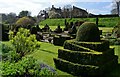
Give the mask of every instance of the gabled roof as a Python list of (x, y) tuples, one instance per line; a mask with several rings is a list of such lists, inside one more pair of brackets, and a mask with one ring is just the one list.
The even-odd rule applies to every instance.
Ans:
[(87, 13), (87, 11), (83, 9), (79, 8), (75, 6), (73, 6), (73, 9), (77, 9), (83, 11)]
[(61, 8), (58, 8), (52, 7), (51, 10), (54, 10), (52, 9), (57, 10), (61, 10)]

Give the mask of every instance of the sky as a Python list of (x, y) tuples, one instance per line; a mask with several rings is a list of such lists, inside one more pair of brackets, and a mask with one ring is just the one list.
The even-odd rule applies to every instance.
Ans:
[(4, 13), (9, 14), (7, 13), (13, 12), (17, 14), (18, 16), (19, 12), (23, 11), (21, 10), (26, 10), (30, 11), (32, 16), (34, 16), (38, 15), (39, 11), (41, 10), (45, 10), (45, 8), (51, 7), (53, 5), (56, 7), (61, 7), (61, 8), (66, 5), (68, 5), (68, 4), (73, 6), (73, 5), (77, 7), (81, 8), (88, 11), (89, 13), (98, 14), (110, 14), (110, 12), (112, 8), (112, 0), (0, 0), (0, 13)]

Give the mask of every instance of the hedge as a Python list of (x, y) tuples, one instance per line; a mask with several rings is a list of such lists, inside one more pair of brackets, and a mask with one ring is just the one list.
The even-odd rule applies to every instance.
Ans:
[[(109, 49), (109, 42), (108, 41), (101, 41), (101, 42), (79, 42), (74, 40), (67, 40), (67, 41), (65, 41), (64, 46), (65, 49), (70, 49), (70, 50), (80, 50), (81, 51), (81, 48), (80, 48), (81, 46), (86, 48), (88, 48), (88, 51), (90, 49), (95, 51), (103, 52), (106, 51), (107, 49)], [(78, 48), (78, 46), (80, 47)], [(72, 47), (73, 46), (73, 47)], [(74, 48), (75, 47), (75, 48)], [(80, 48), (80, 49), (79, 48)]]
[(86, 77), (86, 76), (90, 77), (93, 76), (91, 77), (96, 76), (102, 76), (106, 74), (108, 72), (112, 70), (112, 67), (113, 69), (115, 65), (116, 67), (117, 61), (117, 57), (118, 59), (117, 55), (116, 58), (106, 63), (101, 66), (88, 65), (84, 65), (70, 62), (59, 58), (54, 58), (54, 60), (56, 68), (61, 70), (65, 72), (67, 72), (73, 75), (78, 76), (85, 76)]
[(90, 74), (94, 74), (92, 75), (96, 74), (99, 68), (98, 66), (89, 65), (85, 65), (77, 64), (71, 62), (58, 58), (54, 58), (54, 60), (56, 68), (57, 68), (65, 72), (67, 72), (71, 74), (76, 76), (83, 75), (87, 75), (87, 74), (89, 70)]
[(105, 54), (98, 52), (99, 53), (91, 52), (85, 52), (73, 51), (65, 49), (61, 49), (63, 48), (59, 49), (58, 50), (58, 58), (59, 58), (75, 63), (84, 64), (95, 65), (99, 65), (100, 66), (106, 62), (107, 62), (112, 59), (115, 58), (114, 54), (114, 50), (112, 49), (108, 49), (108, 50)]
[(99, 42), (100, 40), (100, 35), (99, 30), (97, 25), (96, 27), (96, 24), (92, 22), (84, 22), (78, 29), (76, 35), (76, 41), (80, 41), (89, 42)]
[(54, 45), (63, 46), (63, 45), (65, 41), (70, 39), (70, 37), (65, 37), (61, 35), (59, 36), (54, 36), (53, 39), (53, 43)]
[(70, 50), (84, 52), (82, 51), (87, 52), (98, 52), (96, 51), (85, 47), (75, 44), (72, 42), (74, 40), (68, 40), (66, 41), (65, 41), (63, 46), (65, 50), (66, 49), (69, 49)]
[(73, 40), (68, 40), (64, 42), (63, 48), (59, 48), (58, 51), (58, 58), (54, 58), (54, 60), (56, 68), (68, 73), (69, 73), (76, 76), (80, 76), (91, 77), (96, 76), (103, 77), (103, 75), (108, 73), (109, 72), (116, 66), (117, 66), (118, 62), (118, 56), (114, 55), (114, 48), (109, 48), (109, 42), (104, 40), (102, 40), (99, 42), (81, 42), (75, 41), (75, 39)]

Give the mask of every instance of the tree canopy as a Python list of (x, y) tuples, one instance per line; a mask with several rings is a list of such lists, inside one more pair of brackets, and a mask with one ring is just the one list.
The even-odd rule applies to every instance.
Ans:
[(120, 5), (120, 0), (113, 0), (113, 7), (112, 5), (113, 9), (111, 11), (112, 14), (116, 14), (120, 15), (120, 7), (119, 9)]
[(21, 11), (18, 16), (20, 17), (29, 16), (31, 15), (31, 12), (27, 11)]

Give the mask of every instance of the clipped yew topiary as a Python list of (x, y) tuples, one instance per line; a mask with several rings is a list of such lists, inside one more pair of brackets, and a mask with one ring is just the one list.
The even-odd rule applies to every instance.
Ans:
[(16, 22), (15, 24), (17, 28), (19, 25), (19, 27), (28, 28), (28, 26), (31, 26), (29, 25), (33, 26), (35, 22), (34, 20), (29, 17), (25, 16), (26, 17), (19, 18)]
[(76, 41), (80, 41), (91, 42), (96, 42), (100, 41), (100, 36), (98, 26), (97, 28), (96, 24), (90, 22), (86, 22), (82, 24), (79, 28), (76, 35)]
[(75, 76), (86, 77), (103, 77), (105, 76), (115, 68), (114, 66), (117, 66), (118, 62), (118, 56), (116, 56), (114, 52), (114, 48), (110, 48), (109, 45), (109, 41), (104, 40), (100, 40), (100, 35), (98, 27), (97, 28), (96, 24), (89, 22), (85, 22), (87, 23), (83, 23), (79, 28), (77, 32), (76, 39), (70, 40), (65, 41), (63, 47), (58, 49), (58, 58), (54, 58), (54, 60), (56, 68), (63, 71), (71, 74)]

